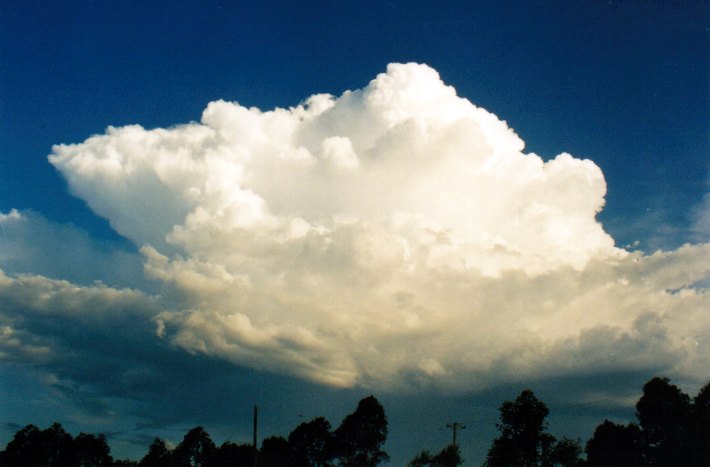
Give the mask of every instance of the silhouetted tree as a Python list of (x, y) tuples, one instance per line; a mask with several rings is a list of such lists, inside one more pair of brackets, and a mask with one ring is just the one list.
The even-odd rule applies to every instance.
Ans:
[(285, 467), (295, 465), (293, 461), (293, 456), (291, 448), (287, 440), (282, 437), (269, 437), (263, 440), (261, 449), (259, 453), (259, 467)]
[(73, 441), (74, 445), (75, 457), (78, 466), (96, 466), (111, 465), (114, 463), (110, 453), (110, 449), (107, 443), (105, 435), (101, 434), (97, 436), (92, 434), (80, 433)]
[(167, 447), (164, 441), (156, 437), (149, 447), (148, 452), (140, 461), (138, 465), (145, 466), (161, 467), (171, 465), (171, 452)]
[(59, 423), (55, 423), (45, 430), (40, 430), (34, 425), (28, 425), (17, 432), (7, 446), (3, 455), (3, 465), (9, 466), (26, 465), (60, 466), (76, 465), (76, 455), (72, 437), (67, 433)]
[(139, 463), (135, 461), (127, 459), (120, 459), (118, 460), (114, 460), (112, 466), (113, 467), (135, 467), (139, 465)]
[(693, 464), (698, 465), (710, 465), (710, 381), (705, 386), (701, 388), (698, 394), (694, 399), (691, 417), (691, 441), (693, 446), (691, 458)]
[(689, 456), (691, 452), (690, 420), (691, 410), (690, 398), (677, 387), (669, 383), (669, 379), (655, 377), (643, 386), (643, 394), (636, 405), (636, 414), (643, 434), (644, 462), (648, 465), (689, 465), (692, 461)]
[(496, 425), (501, 435), (494, 440), (487, 456), (487, 465), (492, 466), (539, 466), (545, 457), (549, 457), (555, 441), (553, 437), (545, 432), (546, 426), (545, 419), (550, 412), (544, 403), (538, 400), (530, 390), (523, 390), (514, 402), (505, 401), (500, 408), (500, 423)]
[(13, 438), (7, 445), (2, 457), (3, 465), (9, 466), (14, 465), (39, 465), (44, 460), (42, 451), (40, 448), (41, 436), (39, 428), (34, 425), (30, 424), (19, 430), (15, 434)]
[(363, 467), (374, 466), (381, 462), (389, 460), (389, 455), (381, 449), (387, 437), (387, 419), (383, 407), (374, 396), (368, 396), (360, 401), (355, 411), (347, 416), (334, 433), (334, 440), (335, 452), (342, 466), (351, 467)]
[(462, 464), (463, 461), (458, 444), (450, 444), (437, 454), (433, 457), (431, 465), (433, 467), (456, 467)]
[(433, 457), (431, 453), (427, 450), (423, 450), (416, 455), (407, 465), (410, 467), (426, 467), (431, 466), (432, 461)]
[(214, 459), (216, 452), (216, 447), (209, 435), (203, 428), (198, 426), (192, 429), (186, 434), (181, 442), (175, 449), (171, 457), (174, 466), (202, 466), (211, 465)]
[(642, 445), (642, 434), (638, 426), (632, 423), (626, 426), (620, 425), (606, 420), (596, 428), (593, 437), (586, 443), (587, 463), (592, 466), (626, 466), (643, 464)]
[(433, 455), (427, 450), (422, 451), (415, 456), (408, 464), (408, 467), (456, 467), (462, 464), (463, 462), (458, 445), (450, 444), (437, 454)]
[(325, 467), (329, 465), (332, 458), (332, 435), (330, 423), (324, 417), (318, 417), (311, 421), (300, 424), (289, 434), (288, 441), (294, 454), (294, 461), (296, 466), (302, 466)]
[(556, 443), (552, 449), (550, 457), (550, 465), (554, 466), (571, 467), (582, 465), (582, 460), (581, 456), (582, 450), (579, 441), (564, 437)]
[(217, 449), (214, 464), (219, 467), (252, 467), (254, 462), (254, 457), (253, 446), (249, 444), (238, 444), (231, 442), (225, 442)]

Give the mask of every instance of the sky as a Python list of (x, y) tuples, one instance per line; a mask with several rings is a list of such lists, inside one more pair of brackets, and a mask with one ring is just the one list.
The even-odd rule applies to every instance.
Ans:
[(447, 422), (458, 421), (468, 426), (458, 436), (467, 465), (480, 464), (494, 435), (499, 405), (529, 387), (551, 408), (550, 433), (587, 440), (604, 418), (630, 422), (643, 382), (663, 374), (692, 395), (710, 378), (705, 364), (710, 351), (710, 168), (708, 128), (710, 6), (702, 1), (557, 1), (433, 2), (11, 1), (0, 1), (0, 399), (0, 445), (28, 422), (44, 427), (58, 420), (71, 432), (106, 432), (114, 456), (140, 458), (155, 435), (176, 443), (189, 428), (202, 424), (216, 441), (250, 441), (252, 406), (260, 405), (261, 436), (286, 435), (299, 423), (323, 415), (335, 426), (368, 394), (381, 400), (391, 423), (387, 449), (394, 465), (403, 465), (422, 449), (438, 451), (451, 440)]

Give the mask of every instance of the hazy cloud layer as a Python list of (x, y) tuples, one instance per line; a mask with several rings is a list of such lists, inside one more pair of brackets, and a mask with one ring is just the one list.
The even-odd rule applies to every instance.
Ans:
[(620, 369), (663, 371), (670, 375), (706, 378), (702, 357), (710, 353), (710, 295), (698, 286), (710, 274), (710, 244), (647, 255), (620, 250), (595, 218), (603, 206), (606, 188), (602, 172), (593, 162), (562, 154), (546, 162), (536, 154), (525, 154), (523, 141), (496, 116), (460, 97), (429, 66), (394, 64), (364, 88), (338, 96), (314, 95), (297, 107), (266, 112), (222, 101), (209, 103), (199, 123), (149, 131), (138, 126), (116, 127), (76, 145), (56, 145), (49, 160), (66, 178), (72, 191), (141, 249), (146, 276), (163, 284), (162, 311), (147, 319), (161, 338), (192, 352), (222, 357), (239, 365), (293, 375), (335, 386), (480, 388), (506, 381)]
[(85, 231), (70, 224), (61, 225), (50, 221), (37, 212), (12, 210), (7, 213), (0, 212), (0, 268), (10, 275), (31, 274), (66, 280), (83, 285), (90, 285), (100, 281), (112, 286), (127, 287), (145, 287), (141, 254), (135, 251), (129, 251), (125, 245), (118, 245), (114, 242), (96, 240)]
[(42, 370), (51, 386), (63, 381), (68, 384), (102, 386), (105, 391), (116, 394), (136, 393), (131, 388), (137, 381), (136, 367), (151, 365), (156, 346), (154, 318), (161, 310), (154, 299), (136, 290), (111, 288), (103, 285), (79, 286), (69, 282), (33, 275), (8, 276), (0, 269), (0, 362), (17, 363)]

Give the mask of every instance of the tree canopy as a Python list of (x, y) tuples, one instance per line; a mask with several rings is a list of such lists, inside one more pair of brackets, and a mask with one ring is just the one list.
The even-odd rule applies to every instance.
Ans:
[(333, 444), (341, 465), (349, 467), (361, 467), (374, 466), (389, 459), (389, 455), (381, 449), (387, 437), (388, 427), (387, 420), (384, 409), (377, 399), (373, 396), (368, 396), (360, 401), (355, 411), (347, 416), (335, 431)]
[(597, 427), (592, 438), (588, 441), (586, 449), (589, 465), (601, 466), (622, 465), (672, 466), (697, 465), (710, 465), (710, 423), (709, 383), (702, 388), (694, 400), (670, 382), (668, 378), (654, 377), (643, 386), (643, 393), (636, 405), (636, 416), (639, 424), (619, 425), (607, 420)]
[(333, 449), (333, 436), (330, 423), (323, 417), (318, 417), (310, 421), (299, 424), (290, 434), (288, 438), (288, 442), (293, 450), (295, 460), (298, 465), (307, 465), (317, 467), (323, 467), (328, 466), (334, 454)]
[(422, 451), (415, 456), (408, 464), (408, 467), (455, 467), (459, 466), (464, 462), (458, 445), (451, 443), (434, 456), (427, 450)]
[(55, 423), (43, 431), (31, 424), (24, 427), (16, 433), (0, 456), (0, 465), (7, 466), (41, 465), (46, 466), (94, 466), (113, 465), (114, 461), (110, 454), (110, 450), (104, 435), (96, 435), (81, 433), (75, 438), (65, 431), (61, 424)]
[(537, 399), (531, 390), (523, 390), (515, 401), (505, 401), (500, 408), (500, 423), (496, 425), (500, 433), (499, 437), (494, 440), (487, 456), (487, 465), (492, 466), (510, 466), (533, 467), (542, 465), (551, 455), (556, 440), (553, 436), (546, 432), (547, 424), (545, 420), (549, 413), (547, 406), (541, 401)]

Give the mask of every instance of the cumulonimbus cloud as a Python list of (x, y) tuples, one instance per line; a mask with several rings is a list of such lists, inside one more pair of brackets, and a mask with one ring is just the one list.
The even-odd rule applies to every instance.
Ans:
[(710, 274), (710, 245), (696, 245), (650, 255), (618, 249), (595, 217), (603, 209), (606, 187), (602, 171), (592, 162), (563, 153), (548, 161), (524, 151), (524, 143), (501, 119), (459, 96), (426, 65), (393, 64), (362, 89), (335, 96), (315, 94), (296, 107), (263, 111), (223, 101), (209, 103), (200, 122), (151, 131), (138, 126), (112, 128), (79, 144), (55, 146), (48, 160), (64, 175), (72, 191), (141, 249), (147, 277), (163, 282), (169, 310), (156, 317), (159, 335), (188, 350), (218, 356), (250, 367), (291, 374), (330, 385), (482, 387), (502, 381), (600, 369), (659, 368), (687, 376), (698, 373), (710, 348), (710, 295), (696, 285)]

